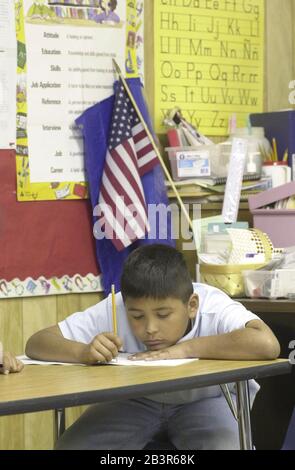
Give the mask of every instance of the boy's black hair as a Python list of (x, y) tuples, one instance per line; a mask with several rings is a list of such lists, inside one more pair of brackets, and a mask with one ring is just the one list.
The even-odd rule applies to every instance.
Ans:
[(124, 301), (127, 297), (136, 298), (147, 298), (162, 299), (170, 297), (182, 300), (186, 304), (193, 293), (193, 288), (191, 279), (183, 255), (175, 249), (166, 245), (155, 244), (138, 248), (131, 253), (124, 264), (123, 271), (121, 278), (121, 291)]

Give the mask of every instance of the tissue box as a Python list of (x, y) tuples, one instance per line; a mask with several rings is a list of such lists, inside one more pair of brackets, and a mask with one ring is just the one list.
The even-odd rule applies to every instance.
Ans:
[(194, 178), (207, 177), (211, 177), (210, 156), (210, 150), (213, 146), (202, 146), (198, 147), (170, 147), (165, 149), (168, 153), (173, 179), (177, 181)]
[(276, 202), (290, 197), (295, 195), (295, 182), (291, 182), (273, 189), (249, 197), (249, 207), (252, 214), (254, 227), (268, 234), (275, 248), (283, 248), (295, 245), (295, 210), (289, 210), (285, 209), (281, 210), (275, 209), (266, 209), (265, 207)]

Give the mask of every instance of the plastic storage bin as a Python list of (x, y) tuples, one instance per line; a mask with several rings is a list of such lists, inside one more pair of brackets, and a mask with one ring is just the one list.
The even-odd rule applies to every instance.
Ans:
[(268, 234), (273, 244), (277, 248), (283, 248), (295, 245), (295, 210), (281, 209), (267, 209), (266, 207), (276, 202), (290, 197), (295, 195), (295, 182), (291, 182), (273, 189), (266, 191), (254, 196), (249, 196), (249, 207), (253, 217), (254, 228), (255, 227)]
[(218, 265), (200, 264), (199, 266), (200, 278), (201, 282), (210, 285), (219, 289), (223, 291), (231, 297), (244, 297), (245, 291), (243, 276), (243, 272), (251, 268), (252, 270), (261, 268), (265, 266), (265, 264), (253, 265)]
[(224, 168), (225, 176), (227, 175), (228, 168), (231, 154), (233, 138), (242, 138), (247, 140), (248, 150), (244, 171), (244, 175), (248, 175), (257, 174), (261, 175), (262, 171), (262, 159), (261, 150), (268, 154), (271, 150), (271, 146), (269, 142), (265, 137), (264, 130), (262, 127), (252, 127), (250, 135), (248, 128), (238, 128), (235, 132), (231, 134), (228, 140), (220, 144), (221, 150), (220, 161)]
[(264, 271), (262, 270), (258, 271), (250, 270), (242, 272), (244, 283), (245, 293), (247, 297), (254, 298), (268, 298), (272, 299), (279, 298), (290, 298), (295, 299), (295, 269), (280, 269), (272, 271)]
[(201, 146), (199, 147), (169, 147), (165, 149), (167, 151), (171, 168), (172, 176), (175, 181), (179, 181), (187, 179), (206, 177), (211, 177), (210, 153), (214, 150), (214, 146)]

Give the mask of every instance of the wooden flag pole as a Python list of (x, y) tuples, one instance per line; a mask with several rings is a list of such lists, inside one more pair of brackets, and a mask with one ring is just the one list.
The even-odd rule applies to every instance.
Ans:
[(157, 147), (153, 137), (140, 111), (130, 90), (126, 81), (123, 76), (120, 68), (116, 61), (113, 58), (113, 63), (114, 67), (120, 78), (129, 97), (131, 102), (134, 107), (143, 126), (150, 140), (160, 162), (164, 172), (175, 194), (180, 206), (189, 225), (191, 230), (193, 231), (193, 226), (192, 221), (186, 208), (184, 205), (179, 193), (172, 179), (168, 170), (167, 169), (163, 159)]

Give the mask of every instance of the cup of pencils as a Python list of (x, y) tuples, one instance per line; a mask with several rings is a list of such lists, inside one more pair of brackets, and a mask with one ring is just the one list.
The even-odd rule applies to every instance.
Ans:
[(263, 169), (263, 175), (272, 177), (272, 187), (274, 188), (282, 185), (287, 183), (291, 181), (291, 169), (288, 165), (288, 150), (286, 150), (283, 156), (282, 160), (279, 160), (276, 139), (273, 139), (272, 144), (272, 151), (264, 158)]
[(276, 139), (272, 139), (272, 148), (271, 152), (264, 156), (263, 171), (262, 171), (264, 176), (270, 176), (272, 179), (272, 187), (274, 188), (282, 185), (287, 183), (291, 181), (291, 169), (288, 165), (288, 149), (286, 149), (281, 161), (279, 158), (277, 147)]
[(270, 176), (272, 179), (272, 187), (274, 188), (282, 185), (287, 183), (291, 181), (291, 169), (288, 165), (287, 162), (281, 161), (266, 161), (263, 165), (263, 169), (262, 171), (264, 176)]

